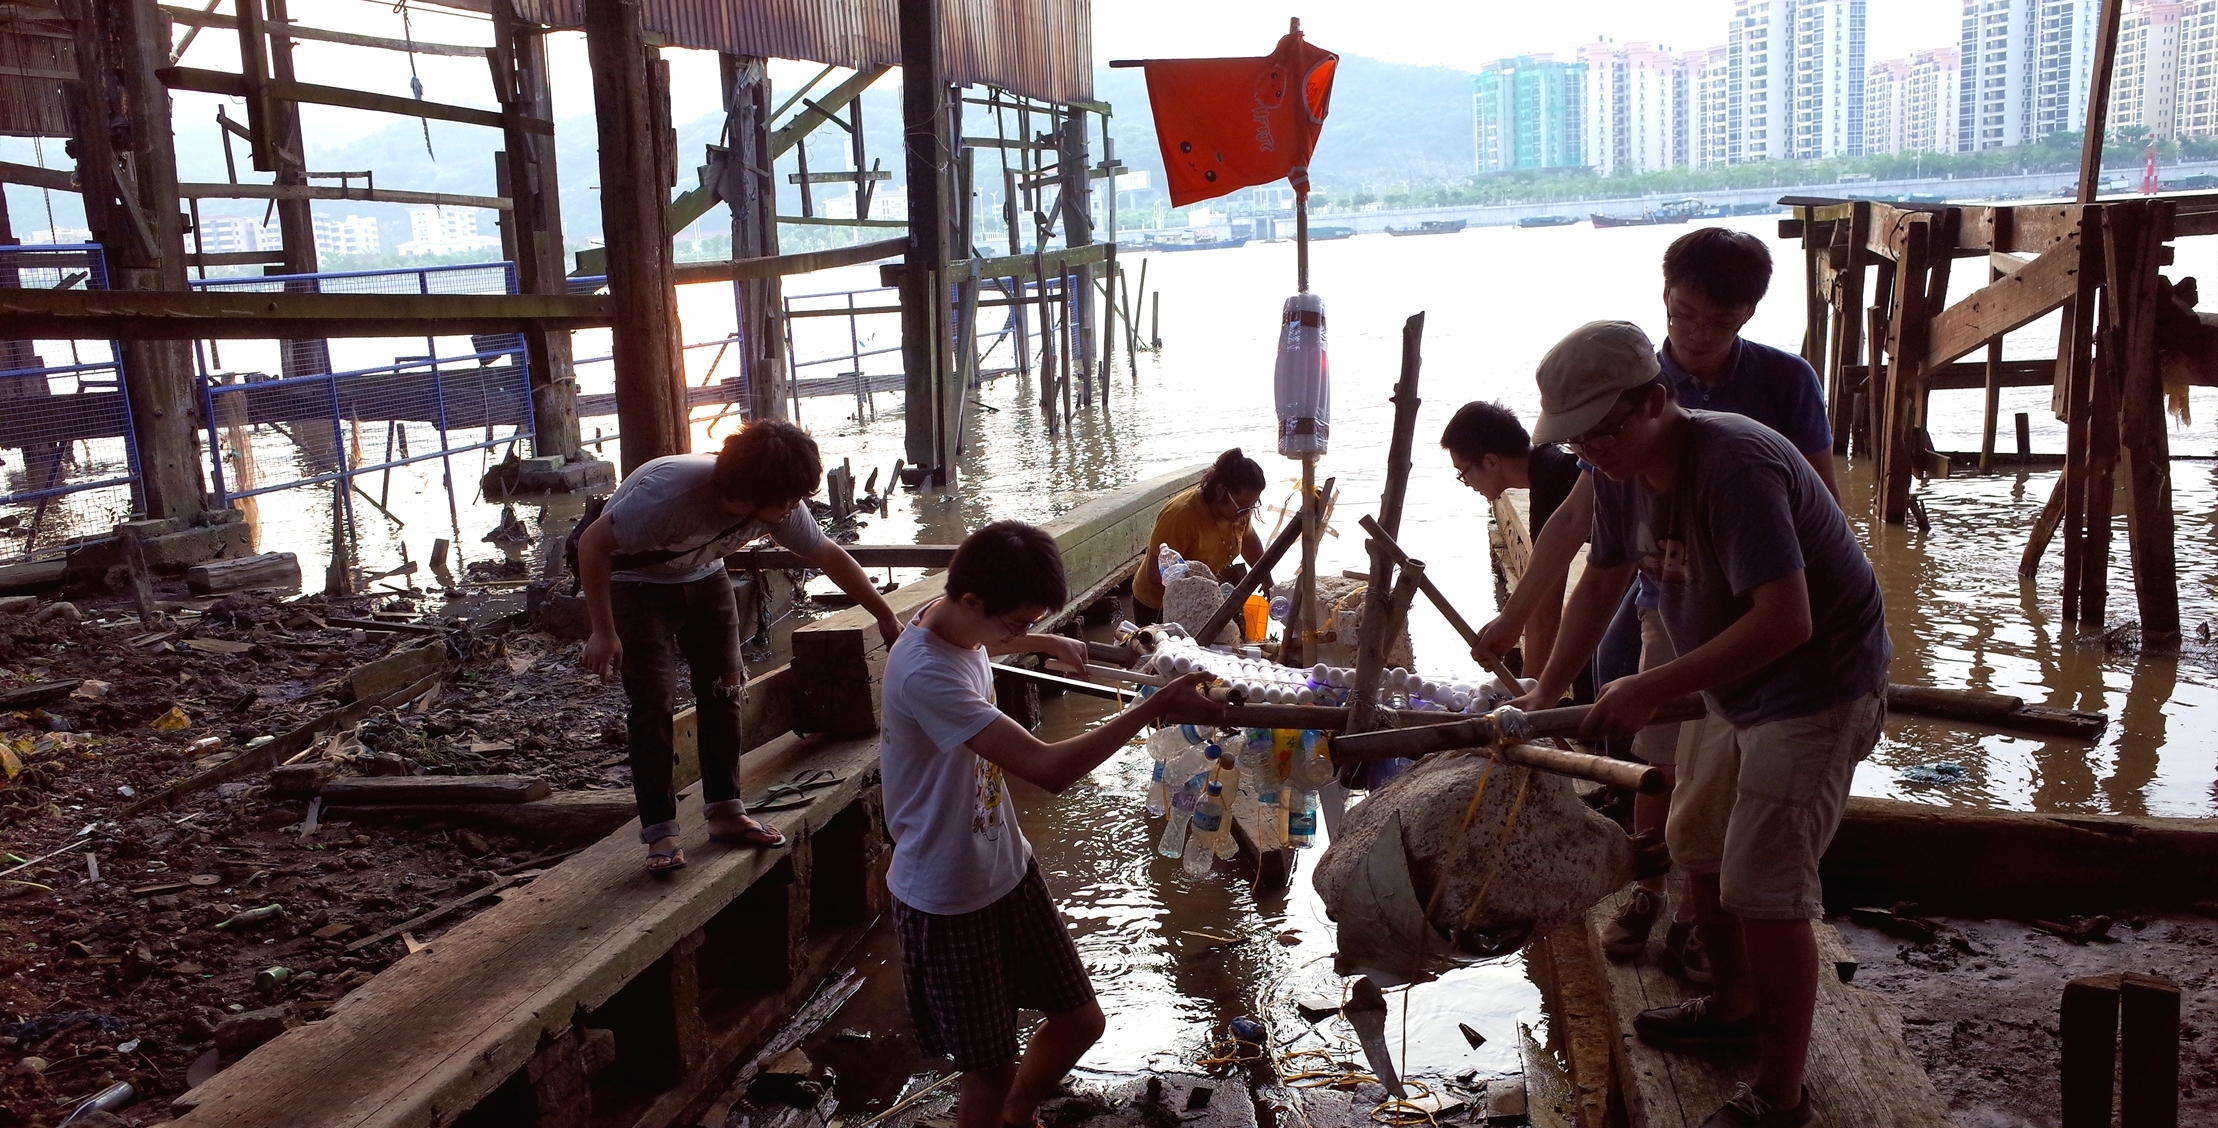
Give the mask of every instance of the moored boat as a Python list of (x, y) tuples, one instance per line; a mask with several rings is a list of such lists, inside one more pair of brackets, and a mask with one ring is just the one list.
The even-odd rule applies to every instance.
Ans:
[(1423, 221), (1415, 227), (1407, 228), (1387, 227), (1387, 233), (1394, 236), (1435, 235), (1456, 233), (1465, 229), (1466, 221), (1461, 219)]
[(1572, 215), (1553, 214), (1547, 215), (1524, 217), (1517, 221), (1517, 226), (1524, 228), (1542, 228), (1572, 225), (1579, 222), (1579, 217)]

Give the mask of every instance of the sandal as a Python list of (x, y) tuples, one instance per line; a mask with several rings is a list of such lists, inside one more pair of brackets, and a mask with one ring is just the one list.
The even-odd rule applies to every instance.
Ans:
[(845, 783), (845, 777), (836, 775), (825, 769), (816, 769), (798, 774), (787, 782), (773, 785), (755, 802), (749, 805), (750, 812), (770, 812), (806, 807), (812, 801), (808, 796), (809, 791)]
[(730, 834), (712, 832), (707, 836), (710, 842), (724, 845), (747, 846), (775, 849), (787, 845), (787, 837), (776, 828), (759, 821), (741, 830)]
[(689, 865), (681, 848), (675, 848), (669, 851), (650, 851), (647, 856), (645, 869), (650, 875), (664, 876)]

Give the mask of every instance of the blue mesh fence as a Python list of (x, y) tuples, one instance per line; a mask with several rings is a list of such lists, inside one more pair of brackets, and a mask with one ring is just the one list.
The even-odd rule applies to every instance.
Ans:
[[(467, 338), (382, 338), (344, 342), (358, 359), (381, 351), (390, 361), (333, 371), (310, 362), (330, 355), (325, 342), (284, 342), (279, 374), (257, 371), (211, 371), (207, 352), (199, 382), (211, 440), (211, 488), (219, 503), (305, 485), (325, 483), (516, 442), (533, 434), (529, 375), (519, 335), (493, 334)], [(451, 294), (514, 292), (514, 270), (508, 262), (306, 275), (208, 279), (192, 285), (207, 290)]]
[[(83, 535), (106, 532), (133, 511), (138, 477), (137, 450), (115, 342), (99, 340), (0, 341), (0, 557), (27, 556)], [(89, 245), (20, 245), (0, 247), (0, 288), (106, 289), (107, 279), (101, 247)]]

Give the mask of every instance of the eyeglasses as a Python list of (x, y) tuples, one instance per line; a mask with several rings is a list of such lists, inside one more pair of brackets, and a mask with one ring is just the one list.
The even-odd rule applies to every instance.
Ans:
[(1011, 639), (1021, 637), (1031, 631), (1044, 616), (1015, 622), (1006, 616), (1002, 616), (997, 618), (1004, 631), (1004, 638)]
[(1235, 509), (1234, 518), (1246, 517), (1260, 509), (1260, 501)]
[(1671, 326), (1700, 334), (1719, 336), (1730, 336), (1736, 334), (1749, 318), (1731, 314), (1721, 318), (1701, 318), (1667, 311), (1667, 321)]
[(1475, 463), (1456, 468), (1455, 480), (1468, 488), (1477, 488), (1471, 477), (1480, 467)]
[(1603, 421), (1583, 434), (1567, 441), (1566, 446), (1584, 451), (1610, 445), (1618, 439), (1625, 428), (1639, 412), (1640, 405), (1647, 398), (1648, 390), (1656, 385), (1652, 382), (1622, 393), (1620, 399)]

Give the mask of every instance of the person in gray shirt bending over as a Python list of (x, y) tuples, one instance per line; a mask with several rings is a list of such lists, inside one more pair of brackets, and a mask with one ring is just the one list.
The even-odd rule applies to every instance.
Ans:
[(1678, 791), (1665, 829), (1672, 860), (1686, 870), (1714, 975), (1714, 994), (1640, 1013), (1633, 1025), (1643, 1039), (1674, 1051), (1734, 1045), (1756, 1048), (1758, 1078), (1704, 1123), (1704, 1128), (1799, 1128), (1814, 1121), (1803, 1080), (1816, 994), (1818, 960), (1811, 920), (1823, 914), (1818, 862), (1839, 824), (1855, 769), (1880, 735), (1890, 646), (1874, 571), (1827, 487), (1793, 443), (1746, 416), (1685, 409), (1673, 400), (1645, 334), (1627, 322), (1594, 322), (1571, 333), (1544, 358), (1537, 374), (1543, 409), (1532, 434), (1536, 442), (1564, 441), (1596, 470), (1589, 561), (1564, 613), (1558, 641), (1535, 692), (1515, 703), (1523, 709), (1555, 705), (1602, 635), (1637, 568), (1654, 586), (1677, 658), (1602, 687), (1581, 736), (1627, 736), (1645, 726), (1663, 702), (1700, 691), (1710, 711), (1699, 738), (1680, 750)]
[(803, 558), (874, 615), (889, 648), (902, 630), (891, 610), (855, 560), (819, 530), (803, 500), (816, 493), (823, 469), (817, 446), (807, 432), (784, 420), (757, 420), (729, 438), (718, 455), (673, 455), (649, 461), (626, 478), (578, 541), (578, 568), (592, 628), (582, 664), (605, 682), (619, 672), (628, 702), (628, 748), (649, 873), (666, 874), (687, 864), (677, 838), (672, 709), (680, 654), (689, 667), (696, 708), (703, 813), (713, 842), (776, 848), (786, 844), (781, 831), (747, 815), (739, 790), (741, 695), (745, 674), (740, 655), (740, 621), (724, 557), (766, 535)]

